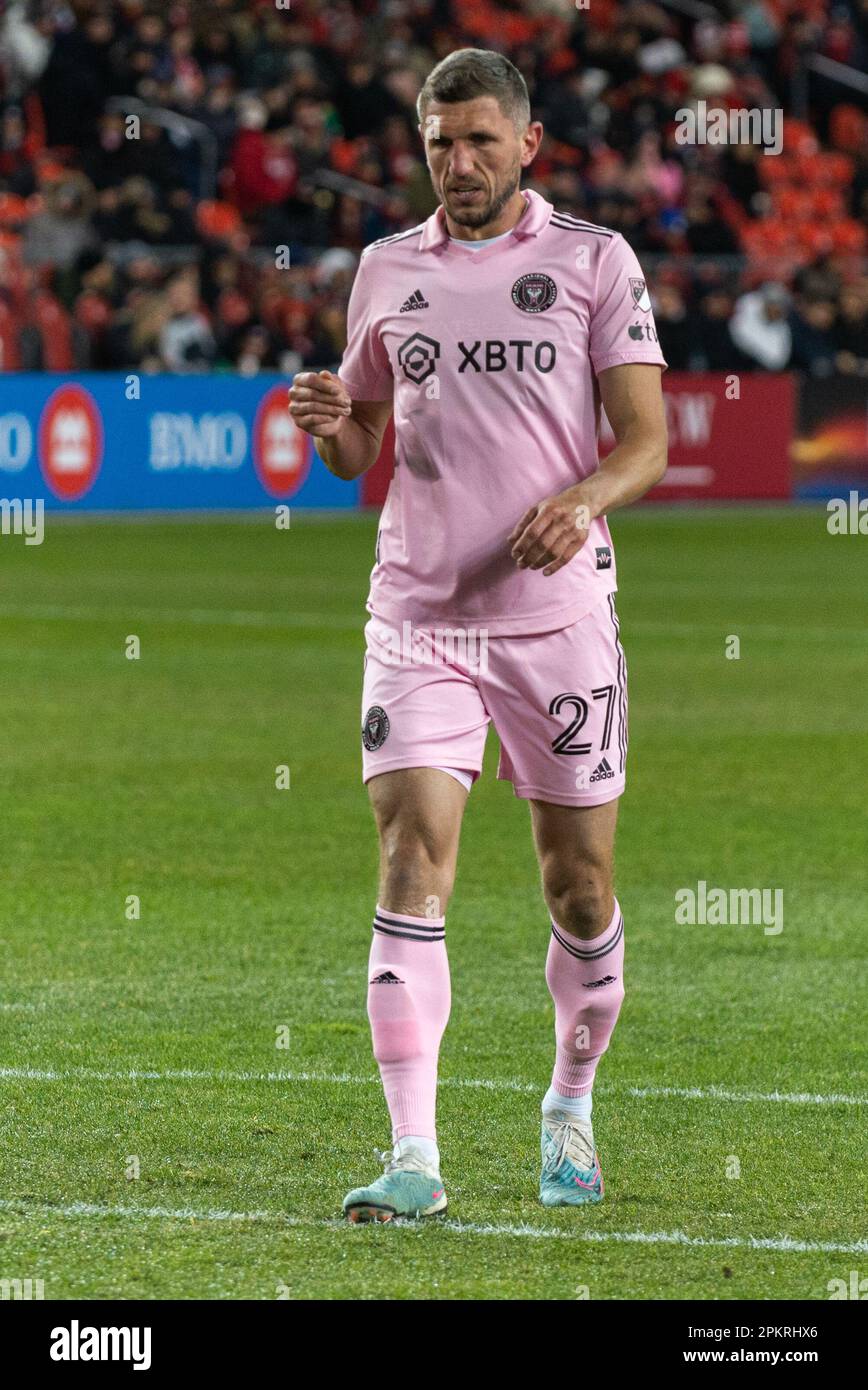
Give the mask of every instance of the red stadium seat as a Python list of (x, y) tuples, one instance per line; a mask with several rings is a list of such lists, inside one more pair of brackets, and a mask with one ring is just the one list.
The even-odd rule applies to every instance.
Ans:
[(783, 155), (773, 157), (763, 158), (756, 161), (760, 178), (767, 188), (772, 188), (791, 183), (796, 179), (796, 162)]
[(836, 150), (858, 156), (868, 145), (868, 120), (863, 112), (856, 106), (843, 103), (834, 108), (829, 119), (829, 141)]
[(61, 182), (66, 176), (68, 172), (64, 165), (46, 154), (38, 159), (35, 170), (40, 187), (54, 183)]
[(21, 369), (21, 361), (19, 335), (20, 324), (17, 317), (7, 304), (0, 301), (0, 371), (17, 371)]
[(828, 254), (833, 248), (833, 228), (827, 224), (819, 224), (812, 222), (806, 222), (799, 225), (798, 230), (798, 238), (800, 247), (807, 256), (813, 259)]
[(785, 117), (783, 122), (784, 150), (787, 155), (801, 155), (815, 153), (819, 147), (817, 136), (811, 126), (805, 122), (789, 117)]
[(774, 218), (768, 218), (746, 227), (743, 235), (746, 245), (759, 253), (772, 256), (784, 253), (794, 241), (794, 230), (792, 225)]
[(24, 313), (26, 305), (28, 289), (28, 269), (23, 266), (21, 256), (21, 236), (17, 233), (0, 230), (0, 282), (7, 296), (7, 301), (20, 318)]
[(196, 215), (197, 227), (203, 236), (217, 240), (229, 237), (241, 228), (242, 222), (239, 210), (231, 204), (219, 201), (203, 201), (198, 204)]
[(863, 224), (853, 219), (846, 219), (832, 226), (832, 236), (835, 251), (839, 253), (863, 253), (868, 235)]
[(100, 333), (110, 324), (112, 315), (111, 307), (108, 302), (99, 295), (85, 291), (77, 299), (74, 310), (74, 320), (91, 335), (95, 336)]
[(841, 192), (838, 188), (831, 188), (815, 187), (811, 193), (814, 215), (821, 220), (839, 219), (843, 214), (843, 200)]
[(0, 226), (7, 228), (21, 227), (28, 219), (31, 214), (31, 210), (27, 199), (8, 193), (0, 193)]
[(355, 142), (342, 138), (336, 138), (330, 148), (330, 160), (332, 168), (351, 177), (354, 172), (358, 153)]
[(40, 333), (42, 348), (43, 370), (65, 372), (75, 367), (70, 316), (56, 298), (46, 291), (38, 291), (31, 302), (31, 321)]
[(793, 220), (800, 221), (809, 218), (813, 215), (813, 195), (810, 189), (798, 187), (784, 187), (774, 191), (774, 199), (775, 216), (785, 221)]
[(847, 156), (837, 153), (817, 153), (813, 155), (799, 158), (799, 181), (804, 185), (842, 187), (852, 182), (853, 172), (853, 163)]
[(849, 186), (852, 182), (854, 175), (854, 163), (848, 156), (838, 153), (829, 153), (825, 158), (829, 182), (841, 187)]

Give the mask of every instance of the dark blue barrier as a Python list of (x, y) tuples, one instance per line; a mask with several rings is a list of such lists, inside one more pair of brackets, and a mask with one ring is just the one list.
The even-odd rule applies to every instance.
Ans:
[(311, 438), (297, 429), (287, 410), (288, 379), (274, 374), (246, 379), (220, 374), (187, 377), (84, 373), (69, 377), (53, 374), (0, 374), (0, 497), (43, 498), (47, 510), (130, 510), (256, 509), (287, 503), (294, 508), (353, 508), (359, 503), (359, 485), (334, 479), (316, 455)]

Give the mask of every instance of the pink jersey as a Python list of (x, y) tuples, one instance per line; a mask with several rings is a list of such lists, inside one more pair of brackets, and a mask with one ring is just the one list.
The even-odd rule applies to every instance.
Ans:
[(529, 206), (509, 235), (475, 251), (449, 237), (442, 206), (422, 225), (372, 244), (364, 250), (348, 308), (348, 343), (339, 374), (352, 398), (395, 401), (396, 466), (381, 520), (367, 609), (388, 622), (410, 621), (417, 626), (483, 627), (493, 635), (521, 635), (555, 630), (579, 620), (617, 585), (612, 542), (605, 518), (596, 518), (581, 552), (553, 576), (515, 567), (506, 538), (527, 509), (593, 473), (598, 466), (599, 403), (595, 375), (622, 362), (667, 365), (660, 351), (644, 278), (636, 256), (620, 234), (559, 212), (534, 190), (522, 191)]

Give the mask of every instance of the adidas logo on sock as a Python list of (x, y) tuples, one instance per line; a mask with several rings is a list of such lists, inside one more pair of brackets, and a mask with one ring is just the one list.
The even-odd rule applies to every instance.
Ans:
[(429, 303), (424, 297), (418, 289), (407, 298), (401, 307), (400, 312), (402, 313), (424, 308), (430, 307)]
[(386, 971), (378, 976), (373, 978), (370, 982), (372, 984), (381, 984), (404, 983), (404, 981), (400, 980), (395, 974), (390, 971)]
[(590, 782), (595, 782), (608, 779), (614, 777), (614, 773), (605, 757), (604, 757), (590, 777)]
[(616, 977), (608, 975), (600, 979), (589, 983), (584, 983), (583, 987), (591, 989), (595, 989), (606, 985), (615, 981)]

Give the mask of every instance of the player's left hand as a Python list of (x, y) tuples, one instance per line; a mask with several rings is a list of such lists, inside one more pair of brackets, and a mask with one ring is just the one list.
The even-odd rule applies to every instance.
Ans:
[(584, 545), (589, 532), (591, 513), (577, 488), (572, 488), (563, 493), (544, 500), (527, 511), (507, 539), (518, 568), (542, 569), (544, 577), (555, 573), (566, 565)]

